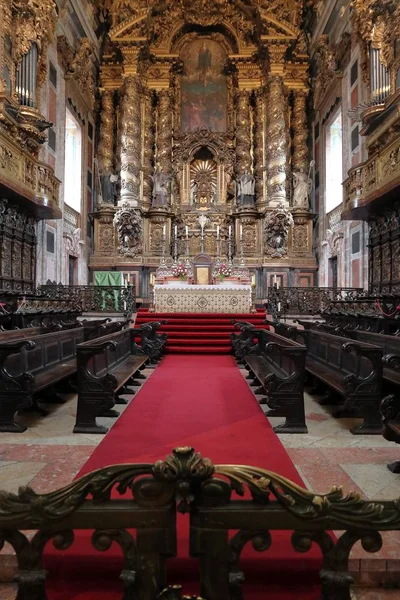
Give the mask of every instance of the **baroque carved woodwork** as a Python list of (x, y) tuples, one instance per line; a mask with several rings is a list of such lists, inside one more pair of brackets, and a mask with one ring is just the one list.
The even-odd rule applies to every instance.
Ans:
[[(262, 261), (291, 256), (292, 248), (284, 236), (284, 248), (272, 248), (271, 233), (264, 221), (266, 209), (273, 209), (282, 203), (288, 208), (292, 178), (291, 148), (293, 152), (293, 165), (298, 170), (307, 168), (309, 163), (305, 113), (309, 85), (307, 72), (308, 58), (307, 42), (300, 29), (303, 8), (301, 0), (276, 2), (260, 1), (256, 3), (202, 0), (182, 0), (161, 6), (154, 0), (134, 2), (110, 0), (104, 9), (109, 15), (111, 26), (101, 72), (102, 109), (100, 139), (100, 167), (106, 172), (120, 172), (121, 187), (118, 206), (125, 202), (141, 211), (146, 240), (143, 246), (143, 264), (154, 265), (154, 259), (162, 255), (162, 233), (165, 224), (168, 260), (174, 225), (178, 226), (178, 253), (186, 253), (185, 227), (188, 226), (188, 245), (191, 256), (200, 251), (201, 235), (197, 220), (203, 212), (211, 222), (204, 235), (204, 251), (216, 256), (216, 226), (220, 227), (221, 257), (227, 257), (227, 241), (229, 224), (237, 238), (240, 223), (243, 228), (243, 252), (249, 260)], [(238, 181), (247, 172), (256, 185), (252, 205), (245, 210), (238, 200)], [(111, 95), (117, 106), (119, 130), (111, 124)], [(232, 238), (232, 248), (239, 252), (241, 242)], [(119, 240), (117, 257), (123, 253), (123, 244)], [(305, 213), (300, 216), (307, 222), (311, 216)], [(316, 265), (309, 252), (310, 267)], [(110, 140), (111, 130), (118, 139)], [(109, 77), (114, 67), (116, 77)]]
[(27, 292), (35, 290), (36, 241), (36, 227), (34, 219), (25, 213), (18, 207), (10, 205), (5, 201), (1, 199), (0, 204), (0, 288), (4, 290)]
[(400, 292), (400, 263), (399, 259), (400, 237), (400, 206), (397, 202), (396, 205), (387, 209), (384, 215), (381, 214), (373, 217), (370, 223), (369, 252), (370, 285), (373, 292), (396, 293)]
[(282, 203), (275, 209), (267, 213), (264, 223), (264, 231), (265, 253), (274, 258), (281, 258), (287, 254), (288, 250), (288, 242), (289, 230), (293, 227), (294, 223), (291, 213), (286, 209), (284, 204)]
[(129, 202), (123, 202), (121, 206), (114, 215), (114, 223), (117, 228), (119, 246), (117, 247), (120, 254), (126, 257), (134, 257), (140, 254), (143, 248), (143, 223), (141, 213), (139, 210), (132, 208)]

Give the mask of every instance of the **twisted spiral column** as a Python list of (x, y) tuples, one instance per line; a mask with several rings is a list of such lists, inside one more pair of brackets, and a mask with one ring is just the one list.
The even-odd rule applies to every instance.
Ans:
[(262, 205), (265, 199), (264, 196), (265, 191), (264, 186), (264, 166), (265, 146), (264, 125), (265, 127), (264, 110), (265, 90), (261, 89), (256, 92), (255, 117), (255, 168), (256, 190), (256, 200), (258, 205)]
[(98, 153), (99, 163), (99, 168), (102, 175), (110, 175), (113, 171), (114, 130), (115, 122), (115, 116), (113, 99), (114, 95), (114, 90), (110, 89), (103, 89), (101, 96), (101, 120), (99, 140), (99, 149)]
[(287, 98), (282, 78), (278, 76), (274, 76), (269, 79), (268, 85), (267, 102), (267, 115), (268, 119), (267, 128), (267, 146), (268, 150), (267, 167), (267, 188), (268, 204), (277, 204), (281, 202), (287, 203), (288, 169), (289, 145), (289, 136), (287, 120)]
[(161, 171), (167, 175), (171, 174), (172, 168), (172, 92), (168, 89), (162, 90), (158, 93), (157, 135), (157, 161), (160, 165)]
[(246, 90), (241, 90), (237, 92), (236, 99), (236, 168), (238, 177), (246, 170), (251, 171), (252, 162), (251, 151), (251, 137), (250, 126), (251, 122), (250, 115), (250, 92)]
[(151, 90), (146, 89), (144, 96), (144, 118), (143, 151), (143, 202), (150, 205), (152, 197), (152, 181), (153, 163), (152, 165), (155, 138), (154, 131), (154, 117), (153, 96)]
[(293, 170), (298, 171), (302, 170), (307, 171), (309, 166), (308, 162), (307, 129), (306, 104), (308, 92), (305, 90), (296, 90), (294, 93), (293, 116), (293, 159), (292, 157)]
[(122, 123), (121, 132), (121, 201), (127, 201), (135, 206), (138, 204), (140, 193), (140, 175), (141, 153), (141, 124), (140, 101), (139, 86), (137, 76), (130, 76), (125, 79), (125, 86), (121, 109), (121, 119)]

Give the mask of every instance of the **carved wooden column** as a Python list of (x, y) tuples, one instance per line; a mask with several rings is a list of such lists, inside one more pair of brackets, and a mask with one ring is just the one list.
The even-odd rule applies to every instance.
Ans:
[(268, 153), (267, 164), (267, 179), (268, 183), (267, 196), (269, 205), (275, 206), (281, 202), (287, 204), (288, 170), (289, 144), (289, 135), (287, 119), (287, 112), (288, 108), (287, 97), (282, 77), (276, 76), (272, 76), (268, 83), (267, 106), (267, 134), (266, 132)]
[(246, 170), (250, 172), (252, 164), (251, 149), (251, 130), (250, 103), (250, 92), (247, 90), (238, 90), (236, 97), (236, 150), (237, 162), (236, 164), (238, 177), (240, 177)]
[(168, 89), (158, 91), (157, 131), (157, 148), (156, 161), (160, 164), (161, 172), (167, 175), (172, 175), (172, 91)]
[(133, 206), (137, 206), (139, 201), (140, 193), (141, 137), (141, 123), (140, 102), (139, 83), (137, 75), (129, 73), (125, 79), (121, 110), (121, 202), (128, 202)]
[(143, 204), (149, 207), (151, 206), (152, 196), (152, 184), (153, 162), (154, 144), (155, 140), (154, 131), (154, 117), (153, 94), (152, 90), (146, 89), (144, 93), (144, 108), (143, 113), (144, 117), (143, 130), (143, 146), (142, 163), (143, 181), (142, 194)]
[(104, 183), (114, 172), (114, 133), (115, 121), (114, 98), (114, 89), (101, 89), (101, 120), (99, 140), (99, 149), (98, 153), (99, 163), (99, 170), (102, 181), (102, 201), (112, 203), (113, 198), (107, 197), (107, 187)]
[(256, 190), (256, 198), (257, 206), (260, 207), (264, 205), (265, 201), (265, 130), (265, 92), (264, 88), (260, 88), (256, 93), (255, 116), (255, 168)]
[(292, 163), (294, 171), (301, 171), (308, 172), (309, 165), (308, 156), (309, 155), (307, 143), (307, 138), (308, 132), (306, 110), (306, 103), (308, 94), (308, 90), (295, 90), (293, 93), (294, 97), (293, 114), (293, 154)]

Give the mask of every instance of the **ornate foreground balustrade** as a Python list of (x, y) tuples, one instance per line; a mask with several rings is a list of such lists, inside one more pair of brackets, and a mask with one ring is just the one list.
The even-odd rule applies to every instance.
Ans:
[(129, 316), (136, 311), (136, 296), (133, 287), (113, 286), (65, 286), (61, 284), (55, 285), (43, 285), (38, 288), (38, 293), (40, 297), (51, 301), (66, 302), (81, 312), (122, 313)]
[(313, 315), (319, 314), (328, 308), (333, 301), (346, 300), (350, 301), (363, 295), (364, 291), (360, 288), (347, 288), (311, 287), (307, 288), (301, 287), (274, 287), (269, 289), (268, 298), (268, 312), (276, 319), (280, 314)]
[[(43, 567), (43, 555), (46, 544), (52, 542), (57, 550), (66, 551), (74, 542), (74, 532), (85, 529), (95, 550), (106, 552), (114, 542), (120, 547), (123, 557), (120, 578), (124, 586), (123, 598), (176, 600), (181, 598), (180, 586), (164, 591), (168, 570), (168, 559), (177, 554), (176, 513), (187, 514), (190, 521), (190, 555), (199, 560), (201, 595), (208, 600), (242, 599), (245, 574), (242, 570), (241, 555), (248, 543), (258, 552), (266, 552), (272, 545), (271, 530), (285, 530), (292, 532), (291, 543), (296, 552), (307, 553), (314, 544), (321, 550), (321, 566), (320, 577), (323, 600), (350, 600), (352, 580), (348, 566), (349, 554), (358, 540), (367, 552), (378, 552), (382, 546), (381, 531), (400, 530), (400, 499), (391, 501), (365, 501), (356, 493), (344, 494), (341, 489), (335, 487), (325, 494), (316, 494), (306, 490), (278, 474), (255, 467), (239, 465), (216, 465), (188, 447), (174, 449), (172, 454), (154, 464), (121, 465), (111, 466), (86, 475), (60, 490), (39, 496), (31, 488), (20, 488), (18, 495), (0, 491), (0, 544), (9, 543), (17, 553), (19, 597), (29, 600), (46, 600), (46, 571)], [(75, 575), (80, 563), (61, 553), (58, 561), (71, 561)], [(87, 575), (95, 580), (95, 571)], [(93, 561), (99, 560), (94, 550)]]

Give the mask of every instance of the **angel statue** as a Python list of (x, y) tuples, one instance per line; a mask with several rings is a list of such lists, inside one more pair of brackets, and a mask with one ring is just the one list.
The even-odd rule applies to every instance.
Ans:
[(313, 183), (311, 175), (311, 170), (315, 164), (313, 160), (310, 164), (309, 174), (307, 175), (302, 168), (297, 172), (293, 172), (293, 207), (298, 208), (303, 208), (308, 209), (310, 204), (310, 197)]

